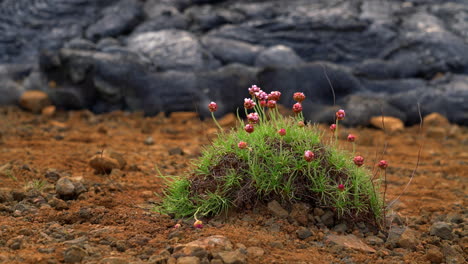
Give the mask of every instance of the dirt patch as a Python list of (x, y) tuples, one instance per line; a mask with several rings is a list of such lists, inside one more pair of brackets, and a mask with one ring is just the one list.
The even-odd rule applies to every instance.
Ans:
[[(258, 247), (264, 250), (262, 257), (246, 254), (248, 263), (312, 263), (320, 261), (326, 263), (428, 263), (440, 253), (444, 262), (461, 260), (468, 251), (467, 228), (468, 135), (465, 127), (458, 128), (458, 133), (441, 138), (426, 138), (418, 170), (410, 187), (393, 206), (393, 223), (411, 229), (414, 233), (401, 235), (405, 240), (393, 243), (386, 233), (380, 234), (374, 230), (362, 230), (347, 223), (345, 233), (351, 233), (374, 249), (376, 253), (367, 253), (326, 242), (326, 235), (340, 233), (337, 226), (343, 223), (335, 222), (328, 229), (325, 225), (326, 213), (314, 208), (307, 214), (309, 235), (293, 217), (281, 218), (266, 208), (254, 206), (250, 182), (244, 182), (238, 193), (234, 194), (247, 209), (245, 214), (234, 213), (205, 221), (203, 230), (191, 227), (193, 220), (181, 221), (180, 235), (174, 234), (175, 220), (151, 210), (160, 200), (163, 182), (157, 175), (156, 167), (166, 175), (189, 175), (190, 160), (199, 156), (202, 147), (214, 137), (215, 125), (208, 121), (202, 122), (192, 113), (177, 113), (168, 118), (160, 116), (148, 118), (137, 113), (131, 114), (118, 112), (99, 116), (82, 111), (74, 112), (60, 112), (52, 119), (20, 111), (16, 108), (1, 108), (0, 113), (0, 217), (0, 263), (61, 263), (73, 253), (83, 254), (82, 262), (97, 262), (109, 257), (120, 257), (129, 262), (148, 262), (162, 251), (179, 243), (185, 243), (213, 235), (221, 235), (228, 238), (236, 249)], [(419, 140), (417, 127), (410, 127), (387, 138), (389, 145), (385, 152), (385, 159), (389, 161), (387, 201), (391, 201), (400, 194), (416, 164)], [(362, 128), (343, 131), (359, 135), (357, 153), (367, 158), (366, 165), (375, 164), (380, 158), (384, 136), (381, 130)], [(127, 163), (122, 170), (113, 170), (109, 175), (98, 175), (89, 165), (89, 158), (103, 150), (111, 150), (122, 154)], [(47, 172), (53, 167), (61, 177), (69, 177), (77, 188), (81, 182), (86, 190), (70, 200), (57, 199), (55, 182)], [(429, 233), (435, 222), (444, 222), (450, 226), (451, 239), (444, 239)], [(155, 144), (144, 144), (149, 135), (153, 138)], [(342, 147), (352, 149), (343, 139)], [(201, 185), (196, 188), (211, 188)]]

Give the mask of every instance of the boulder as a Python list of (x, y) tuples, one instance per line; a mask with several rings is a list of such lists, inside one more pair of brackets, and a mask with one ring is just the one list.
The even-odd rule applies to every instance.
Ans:
[(255, 60), (255, 66), (260, 67), (294, 67), (305, 62), (298, 56), (294, 50), (286, 46), (282, 45), (275, 45), (264, 50), (259, 53)]
[(247, 65), (253, 65), (254, 61), (257, 56), (263, 49), (263, 47), (254, 45), (244, 42), (234, 40), (212, 37), (208, 36), (203, 38), (202, 38), (201, 42), (205, 48), (211, 52), (215, 57), (225, 64), (234, 63), (241, 63)]

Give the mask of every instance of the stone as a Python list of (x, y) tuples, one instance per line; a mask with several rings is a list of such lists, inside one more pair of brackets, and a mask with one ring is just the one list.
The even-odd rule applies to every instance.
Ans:
[(304, 226), (307, 226), (308, 222), (308, 217), (309, 211), (310, 209), (308, 205), (304, 203), (294, 203), (292, 207), (291, 212), (289, 215), (289, 217), (296, 221), (298, 223)]
[(215, 57), (225, 64), (234, 63), (241, 63), (247, 65), (253, 65), (255, 59), (259, 53), (259, 52), (263, 50), (263, 47), (249, 44), (245, 42), (229, 39), (206, 36), (202, 38), (201, 43), (209, 50), (210, 50)]
[(145, 145), (154, 145), (155, 142), (154, 141), (153, 137), (150, 136), (146, 138), (144, 142)]
[(336, 233), (342, 234), (346, 233), (346, 232), (348, 228), (346, 224), (347, 223), (341, 223), (333, 227), (333, 231), (338, 232)]
[(9, 239), (6, 243), (6, 246), (14, 250), (18, 250), (22, 248), (23, 243), (24, 239), (24, 236), (22, 235)]
[(419, 239), (418, 239), (416, 231), (413, 230), (409, 228), (406, 228), (404, 232), (401, 235), (396, 245), (402, 248), (413, 250), (419, 245)]
[(34, 113), (41, 113), (42, 109), (50, 105), (51, 103), (49, 98), (47, 94), (42, 91), (38, 91), (35, 90), (31, 91), (27, 91), (22, 94), (20, 98), (20, 102), (19, 102), (22, 107)]
[(184, 256), (177, 259), (177, 264), (200, 264), (200, 259), (196, 257), (192, 256)]
[(203, 238), (190, 242), (186, 244), (179, 244), (175, 246), (173, 254), (176, 255), (176, 254), (185, 256), (196, 255), (206, 255), (208, 250), (213, 253), (223, 251), (230, 250), (234, 249), (232, 243), (226, 237), (219, 235), (215, 235)]
[(64, 251), (64, 262), (67, 263), (79, 263), (88, 255), (86, 251), (80, 247), (76, 246), (71, 246)]
[(427, 126), (426, 130), (425, 128), (425, 133), (427, 137), (437, 139), (442, 139), (446, 138), (447, 134), (447, 128), (439, 127), (435, 127)]
[(438, 264), (443, 262), (444, 260), (444, 256), (439, 248), (433, 246), (426, 250), (426, 259), (432, 263), (434, 264)]
[(126, 264), (131, 263), (128, 260), (122, 257), (108, 257), (104, 258), (98, 263), (103, 264)]
[(465, 259), (463, 250), (457, 245), (452, 245), (452, 246), (445, 244), (442, 248), (442, 252), (445, 258), (445, 263), (450, 264), (452, 264), (465, 263), (466, 259)]
[(262, 257), (265, 253), (264, 249), (263, 249), (259, 247), (249, 247), (245, 250), (247, 250), (247, 255), (250, 257)]
[(238, 120), (235, 114), (231, 113), (228, 113), (220, 119), (219, 118), (218, 123), (223, 127), (235, 127), (238, 121)]
[(51, 168), (47, 169), (47, 170), (45, 174), (45, 177), (49, 183), (56, 183), (61, 177), (60, 173), (55, 169)]
[(332, 227), (334, 224), (334, 218), (335, 214), (332, 211), (328, 210), (320, 217), (321, 222), (328, 227)]
[(372, 246), (379, 246), (384, 244), (384, 240), (376, 236), (367, 236), (365, 240), (367, 244), (371, 245)]
[(57, 210), (64, 210), (69, 209), (69, 207), (67, 203), (61, 199), (58, 199), (54, 197), (53, 198), (48, 200), (48, 204), (52, 207)]
[(396, 247), (399, 240), (406, 228), (394, 226), (392, 226), (388, 232), (388, 234), (386, 242), (387, 247), (392, 248)]
[(75, 187), (72, 181), (67, 177), (61, 177), (57, 182), (55, 188), (57, 194), (63, 197), (69, 197), (75, 195)]
[(170, 154), (168, 155), (183, 155), (184, 153), (182, 149), (178, 147), (173, 148), (169, 149), (168, 153)]
[(296, 229), (296, 234), (298, 238), (302, 240), (306, 239), (311, 236), (312, 236), (312, 233), (308, 228), (304, 227), (300, 227), (297, 231)]
[(246, 260), (246, 256), (239, 251), (235, 250), (237, 251), (226, 251), (218, 252), (216, 257), (218, 257), (226, 264), (240, 264), (247, 263)]
[(329, 243), (332, 243), (336, 245), (341, 246), (347, 249), (351, 249), (360, 251), (368, 253), (374, 253), (377, 251), (367, 245), (360, 239), (354, 235), (337, 235), (331, 234), (326, 236), (325, 241)]
[(113, 169), (121, 169), (125, 166), (126, 162), (122, 155), (115, 152), (109, 151), (103, 151), (103, 153), (94, 155), (90, 160), (89, 163), (92, 168), (95, 169), (96, 172), (101, 173), (105, 173), (109, 174)]
[(294, 50), (286, 46), (282, 45), (276, 45), (263, 50), (259, 53), (255, 60), (255, 66), (260, 67), (291, 67), (299, 65), (305, 62), (298, 56)]
[(45, 107), (41, 110), (41, 114), (46, 117), (51, 117), (55, 115), (56, 111), (56, 107), (54, 105), (50, 105)]
[(287, 218), (289, 214), (276, 200), (272, 200), (274, 201), (270, 201), (267, 206), (271, 213), (276, 216), (282, 218)]
[(428, 115), (426, 115), (423, 119), (424, 125), (427, 127), (437, 127), (448, 128), (450, 125), (450, 123), (448, 119), (439, 113), (432, 113)]
[(444, 222), (435, 222), (430, 228), (430, 235), (434, 235), (443, 239), (447, 240), (451, 240), (453, 239), (453, 235), (451, 226), (448, 224)]
[[(404, 122), (398, 118), (389, 116), (383, 116), (385, 117), (379, 116), (374, 116), (376, 117), (372, 117), (369, 121), (370, 124), (375, 127), (383, 130), (385, 125), (385, 130), (391, 133), (404, 130)], [(384, 124), (382, 122), (382, 118), (383, 120)]]
[(186, 71), (218, 68), (219, 62), (211, 56), (211, 54), (202, 47), (198, 40), (192, 33), (180, 30), (170, 29), (168, 30), (162, 30), (155, 32), (136, 33), (127, 40), (127, 45), (130, 50), (141, 54), (147, 57), (159, 68), (163, 70), (177, 70)]

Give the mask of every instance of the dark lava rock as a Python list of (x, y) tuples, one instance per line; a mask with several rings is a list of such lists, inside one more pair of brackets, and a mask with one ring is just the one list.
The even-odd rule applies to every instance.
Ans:
[(86, 251), (80, 247), (76, 246), (71, 246), (64, 251), (64, 262), (67, 263), (79, 263), (88, 255)]
[(308, 229), (304, 227), (301, 227), (297, 230), (296, 231), (297, 237), (302, 240), (303, 240), (311, 236), (312, 236), (312, 232)]
[(299, 65), (305, 62), (298, 56), (294, 50), (286, 46), (282, 45), (277, 45), (268, 48), (259, 53), (255, 61), (255, 66), (260, 67), (291, 67)]
[(176, 30), (160, 30), (162, 31), (140, 33), (132, 35), (127, 41), (128, 49), (132, 51), (140, 53), (147, 57), (159, 68), (163, 70), (180, 70), (184, 71), (210, 69), (215, 68), (219, 66), (219, 62), (213, 58), (209, 52), (203, 49), (197, 38), (192, 34), (186, 31)]
[(219, 38), (207, 36), (201, 40), (204, 47), (208, 50), (210, 50), (214, 57), (218, 59), (225, 64), (234, 63), (241, 63), (247, 65), (253, 65), (254, 61), (257, 56), (263, 49), (263, 47), (254, 45), (244, 42), (229, 39)]
[(448, 224), (444, 222), (437, 222), (433, 224), (430, 229), (430, 234), (433, 235), (437, 236), (443, 239), (449, 240), (453, 239), (453, 235), (451, 226)]
[(93, 24), (88, 27), (85, 34), (88, 39), (96, 40), (105, 37), (112, 37), (117, 36), (121, 34), (127, 33), (142, 19), (143, 13), (140, 2), (136, 0), (121, 0), (110, 6), (101, 11), (101, 15), (102, 17)]

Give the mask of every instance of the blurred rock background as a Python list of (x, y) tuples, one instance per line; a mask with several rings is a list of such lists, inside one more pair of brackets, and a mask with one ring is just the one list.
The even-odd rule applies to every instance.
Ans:
[[(305, 117), (315, 122), (332, 122), (334, 112), (340, 107), (347, 110), (346, 125), (368, 125), (371, 116), (385, 115), (399, 118), (409, 125), (419, 122), (418, 102), (424, 115), (437, 111), (453, 122), (464, 125), (468, 123), (468, 0), (313, 0), (71, 0), (0, 0), (0, 105), (18, 104), (24, 91), (38, 90), (48, 94), (47, 100), (60, 109), (89, 109), (97, 113), (119, 110), (142, 110), (149, 115), (179, 111), (197, 111), (203, 116), (208, 115), (206, 105), (212, 100), (219, 103), (219, 116), (239, 108), (250, 84), (256, 84), (267, 91), (278, 90), (283, 93), (281, 103), (287, 106), (292, 105), (291, 95), (296, 91), (304, 91), (308, 97), (304, 104)], [(330, 83), (333, 87), (336, 97), (335, 106)]]

